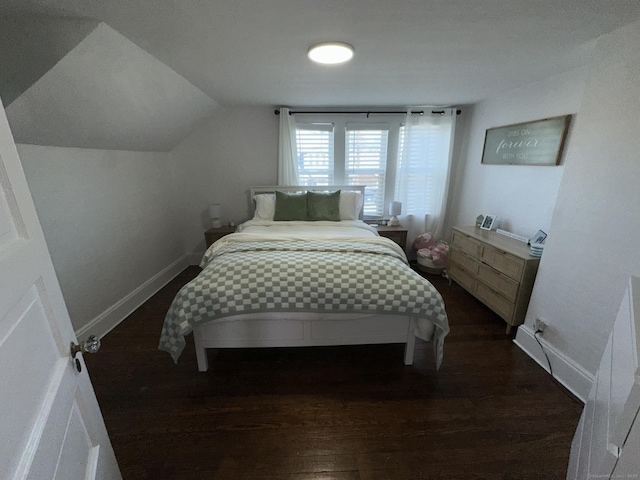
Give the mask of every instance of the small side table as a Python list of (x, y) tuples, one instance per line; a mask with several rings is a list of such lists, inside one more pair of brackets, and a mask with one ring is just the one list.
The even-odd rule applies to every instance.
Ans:
[(392, 240), (400, 246), (404, 250), (406, 249), (407, 239), (407, 229), (406, 229), (400, 225), (397, 226), (378, 225), (374, 227), (377, 231), (380, 236), (388, 238)]
[(227, 235), (235, 232), (236, 228), (235, 226), (224, 226), (217, 228), (213, 227), (205, 231), (205, 237), (206, 247), (209, 247), (216, 241)]

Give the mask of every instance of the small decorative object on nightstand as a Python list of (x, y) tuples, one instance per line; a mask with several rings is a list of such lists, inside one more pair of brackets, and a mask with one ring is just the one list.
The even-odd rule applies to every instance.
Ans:
[(206, 231), (205, 234), (206, 247), (208, 248), (210, 246), (216, 241), (227, 235), (235, 232), (236, 228), (235, 226), (224, 226), (219, 228), (213, 227)]
[(397, 216), (401, 214), (402, 210), (402, 202), (396, 201), (390, 202), (390, 215), (392, 215), (390, 219), (387, 223), (388, 226), (400, 226), (400, 222)]
[(212, 227), (215, 228), (221, 228), (222, 226), (220, 220), (221, 215), (222, 217), (222, 208), (220, 204), (212, 204), (209, 208), (209, 214), (212, 220)]
[(400, 225), (395, 226), (383, 225), (378, 225), (374, 227), (380, 236), (388, 238), (392, 240), (400, 246), (404, 250), (406, 249), (407, 237), (407, 229), (406, 229)]

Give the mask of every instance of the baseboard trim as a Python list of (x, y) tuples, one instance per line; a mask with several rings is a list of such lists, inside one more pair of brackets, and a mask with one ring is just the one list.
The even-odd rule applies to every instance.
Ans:
[(78, 339), (83, 339), (91, 334), (102, 338), (125, 319), (151, 297), (186, 268), (188, 267), (188, 260), (186, 255), (184, 255), (145, 282), (129, 294), (100, 314), (75, 332)]
[[(562, 352), (549, 343), (543, 338), (538, 337), (547, 354), (552, 365), (554, 378), (557, 380), (584, 403), (585, 403), (594, 380), (594, 376)], [(537, 342), (532, 329), (526, 325), (519, 325), (514, 343), (535, 361), (545, 370), (549, 372), (547, 361)]]

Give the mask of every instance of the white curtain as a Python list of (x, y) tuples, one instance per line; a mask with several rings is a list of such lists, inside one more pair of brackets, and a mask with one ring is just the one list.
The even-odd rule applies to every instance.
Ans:
[(438, 109), (435, 114), (427, 109), (423, 115), (407, 115), (401, 147), (401, 155), (397, 171), (396, 192), (396, 200), (402, 202), (402, 213), (399, 218), (403, 226), (408, 229), (408, 241), (410, 246), (417, 235), (427, 232), (432, 232), (437, 240), (441, 240), (444, 234), (444, 216), (446, 209), (449, 186), (456, 114), (455, 109)]
[(296, 136), (296, 129), (294, 117), (290, 115), (288, 108), (280, 108), (279, 123), (279, 146), (278, 169), (278, 185), (298, 185), (299, 181), (298, 174)]

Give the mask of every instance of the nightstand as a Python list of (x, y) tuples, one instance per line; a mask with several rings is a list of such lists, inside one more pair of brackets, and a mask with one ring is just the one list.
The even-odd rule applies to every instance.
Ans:
[(407, 229), (401, 226), (395, 226), (377, 225), (372, 228), (375, 228), (380, 236), (388, 238), (392, 240), (400, 246), (404, 250), (406, 249), (407, 239)]
[(227, 235), (236, 232), (236, 226), (225, 226), (217, 228), (212, 227), (205, 232), (205, 239), (207, 248), (213, 244), (216, 241)]

